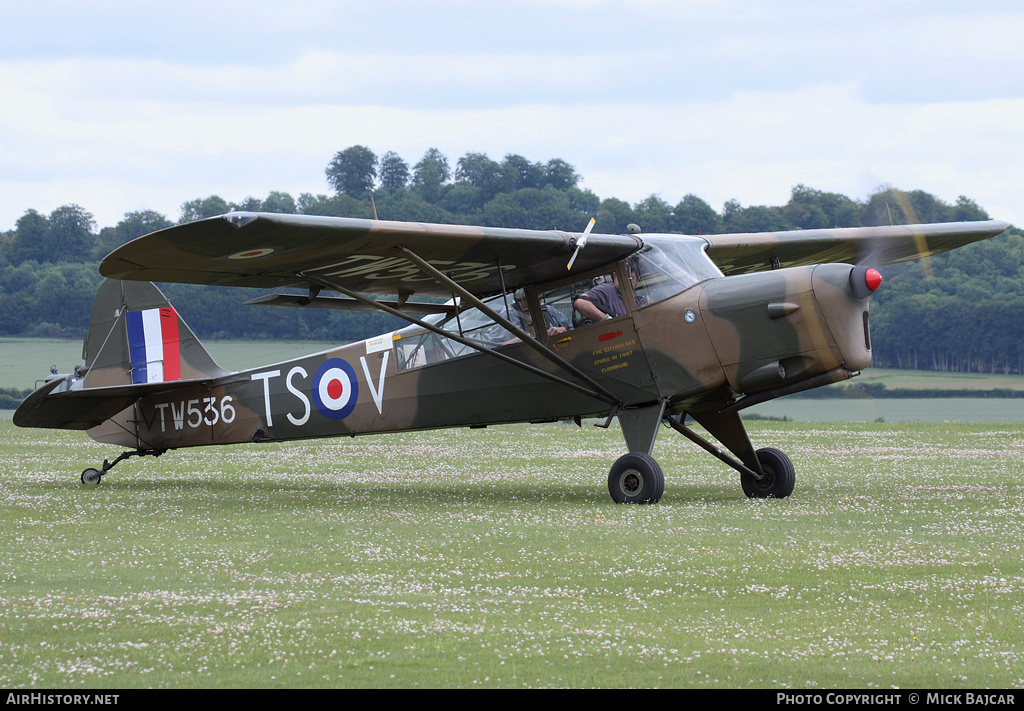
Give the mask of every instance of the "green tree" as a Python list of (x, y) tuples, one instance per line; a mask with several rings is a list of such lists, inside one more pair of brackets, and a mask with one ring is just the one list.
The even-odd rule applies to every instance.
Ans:
[(9, 257), (12, 263), (16, 265), (29, 260), (35, 260), (39, 262), (51, 261), (50, 256), (46, 253), (49, 231), (49, 220), (34, 209), (29, 209), (16, 223), (14, 234), (10, 249)]
[(961, 195), (955, 204), (952, 216), (952, 221), (982, 221), (991, 219), (988, 213), (977, 205), (975, 201)]
[[(933, 195), (921, 190), (905, 192), (891, 186), (884, 186), (870, 196), (862, 212), (862, 221), (863, 225), (921, 224), (947, 222), (957, 219), (956, 210)], [(971, 206), (965, 202), (961, 207), (964, 212), (971, 210)]]
[(377, 174), (376, 168), (377, 162), (376, 156), (368, 147), (357, 145), (336, 153), (332, 160), (325, 170), (328, 183), (336, 192), (358, 198), (365, 196), (373, 187)]
[(488, 226), (545, 230), (558, 229), (570, 231), (581, 231), (584, 227), (582, 219), (571, 207), (567, 194), (548, 186), (542, 189), (533, 188), (520, 190), (510, 193), (501, 193), (485, 205), (482, 211), (482, 223)]
[(14, 230), (10, 230), (0, 233), (0, 266), (6, 266), (9, 262), (9, 257), (14, 238)]
[(528, 212), (518, 200), (510, 193), (502, 193), (484, 205), (481, 215), (481, 221), (486, 226), (493, 227), (524, 228), (529, 216)]
[(486, 201), (492, 198), (501, 190), (503, 181), (505, 177), (501, 165), (482, 153), (468, 153), (458, 160), (455, 175), (455, 181), (467, 183), (478, 190), (480, 199)]
[(126, 212), (124, 217), (116, 226), (103, 228), (98, 236), (92, 258), (97, 261), (113, 250), (129, 241), (150, 233), (173, 226), (173, 223), (160, 213), (150, 210)]
[(299, 214), (318, 214), (318, 206), (326, 202), (330, 199), (324, 194), (314, 195), (310, 193), (301, 193), (297, 202), (297, 206)]
[(722, 220), (724, 231), (728, 233), (745, 233), (786, 230), (793, 228), (786, 220), (780, 207), (772, 206), (758, 206), (742, 207), (738, 201), (730, 200), (723, 206)]
[(379, 179), (381, 187), (390, 191), (405, 189), (410, 179), (410, 170), (408, 165), (396, 152), (388, 151), (380, 159)]
[(368, 200), (361, 200), (346, 194), (338, 194), (332, 197), (321, 196), (317, 199), (302, 200), (304, 196), (300, 196), (301, 214), (310, 215), (345, 217), (353, 217), (367, 219), (373, 218), (372, 208)]
[(446, 190), (443, 197), (440, 201), (440, 206), (451, 213), (468, 216), (475, 214), (485, 202), (482, 190), (466, 182), (458, 182)]
[(573, 187), (564, 192), (569, 202), (569, 208), (581, 226), (570, 226), (570, 231), (582, 231), (591, 217), (596, 217), (600, 209), (601, 200), (596, 194), (589, 190), (584, 190), (577, 187)]
[(262, 211), (263, 201), (252, 196), (248, 196), (238, 203), (229, 203), (229, 211), (258, 212)]
[(231, 208), (228, 203), (217, 195), (212, 195), (204, 199), (196, 199), (182, 204), (181, 209), (181, 217), (178, 224), (182, 224), (225, 214), (230, 212)]
[(626, 234), (628, 225), (637, 221), (636, 214), (627, 202), (616, 198), (608, 198), (601, 201), (599, 210), (596, 216), (596, 222), (593, 231), (599, 234)]
[(79, 262), (88, 258), (91, 254), (96, 238), (94, 231), (96, 227), (94, 216), (79, 205), (70, 204), (59, 207), (52, 212), (49, 218), (49, 231), (47, 241), (47, 248), (53, 262)]
[(507, 192), (527, 188), (538, 188), (543, 186), (545, 175), (545, 167), (538, 163), (533, 163), (521, 155), (515, 154), (507, 154), (501, 164), (504, 175), (503, 189)]
[(656, 195), (651, 195), (635, 205), (634, 210), (636, 221), (643, 231), (647, 233), (665, 233), (671, 231), (672, 207), (660, 197)]
[(672, 231), (689, 235), (712, 234), (717, 233), (720, 228), (720, 218), (717, 212), (705, 201), (693, 194), (688, 194), (677, 204), (673, 211)]
[(843, 195), (816, 190), (800, 184), (792, 188), (790, 200), (781, 210), (784, 220), (793, 227), (801, 229), (816, 229), (861, 226), (861, 206), (855, 201)]
[[(403, 190), (383, 193), (377, 201), (378, 215), (383, 219), (441, 224), (460, 224), (459, 218), (442, 205), (427, 202), (419, 192), (414, 190)], [(471, 189), (470, 185), (465, 187)]]
[(440, 200), (443, 186), (451, 179), (451, 171), (447, 157), (436, 148), (430, 148), (414, 167), (413, 186), (427, 202), (436, 203)]
[(563, 160), (559, 159), (552, 159), (545, 165), (544, 172), (544, 180), (545, 184), (552, 185), (555, 189), (564, 191), (577, 186), (580, 180), (580, 177), (575, 168)]
[(290, 194), (283, 192), (275, 191), (271, 191), (266, 198), (262, 202), (259, 209), (263, 212), (283, 214), (297, 214), (298, 210), (296, 203)]

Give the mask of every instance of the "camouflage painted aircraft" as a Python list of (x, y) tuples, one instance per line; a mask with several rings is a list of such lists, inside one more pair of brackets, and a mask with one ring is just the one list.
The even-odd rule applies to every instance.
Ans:
[[(95, 296), (81, 367), (51, 378), (24, 401), (13, 418), (19, 426), (85, 430), (93, 439), (127, 449), (116, 460), (82, 472), (82, 483), (95, 484), (123, 459), (192, 446), (289, 440), (422, 429), (602, 418), (605, 428), (617, 418), (628, 450), (610, 469), (608, 487), (615, 502), (653, 503), (664, 494), (664, 474), (652, 454), (659, 429), (664, 423), (739, 472), (742, 488), (749, 497), (789, 497), (796, 471), (787, 455), (772, 447), (754, 449), (739, 414), (753, 404), (851, 378), (872, 361), (867, 299), (882, 281), (874, 266), (924, 257), (1002, 233), (1007, 223), (985, 222), (697, 236), (629, 234), (609, 235), (570, 233), (271, 214), (232, 213), (151, 233), (114, 250), (99, 266), (106, 279)], [(217, 365), (153, 281), (293, 290), (268, 294), (249, 303), (287, 307), (376, 310), (400, 316), (410, 325), (378, 337), (256, 369), (230, 373)], [(690, 428), (685, 414), (700, 424), (711, 439)]]

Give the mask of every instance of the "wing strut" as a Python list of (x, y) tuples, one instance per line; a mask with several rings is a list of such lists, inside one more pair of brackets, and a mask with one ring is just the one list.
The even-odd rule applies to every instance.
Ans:
[[(302, 273), (299, 276), (320, 286), (339, 292), (371, 307), (388, 313), (480, 352), (487, 354), (520, 368), (576, 390), (589, 396), (616, 406), (621, 404), (620, 400), (599, 385), (599, 390), (592, 390), (504, 354), (484, 347), (460, 335), (445, 330), (385, 304), (372, 299), (314, 274)], [(500, 319), (501, 325), (508, 327), (504, 319)]]
[(496, 312), (477, 297), (429, 263), (404, 246), (400, 245), (396, 248), (401, 251), (407, 258), (440, 283), (457, 293), (465, 300), (522, 340), (527, 345), (560, 368), (572, 374), (590, 385), (605, 396), (600, 399), (615, 405), (623, 405), (620, 399), (590, 376), (545, 346), (530, 334), (524, 331)]

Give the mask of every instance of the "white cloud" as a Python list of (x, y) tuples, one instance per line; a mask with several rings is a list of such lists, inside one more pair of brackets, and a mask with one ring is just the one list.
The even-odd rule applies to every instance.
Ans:
[[(181, 202), (215, 193), (232, 201), (271, 191), (328, 192), (323, 170), (334, 152), (355, 144), (396, 151), (411, 163), (435, 145), (454, 163), (465, 152), (519, 153), (535, 161), (561, 157), (574, 165), (594, 192), (635, 202), (654, 192), (671, 202), (693, 192), (718, 208), (729, 198), (745, 204), (781, 204), (796, 183), (862, 198), (881, 183), (927, 190), (948, 201), (967, 194), (997, 217), (1024, 224), (1018, 197), (1024, 186), (1024, 68), (1013, 38), (1024, 32), (1024, 12), (1003, 2), (972, 2), (970, 11), (944, 2), (805, 5), (782, 2), (627, 2), (568, 0), (556, 3), (386, 3), (404, 9), (382, 24), (380, 8), (302, 2), (274, 26), (270, 7), (254, 1), (237, 21), (219, 5), (198, 25), (205, 4), (181, 5), (180, 15), (152, 22), (141, 8), (108, 1), (93, 16), (70, 9), (40, 42), (12, 41), (0, 53), (0, 229), (8, 229), (28, 207), (46, 211), (73, 201), (94, 212), (101, 225), (114, 224), (126, 210), (156, 208), (174, 219)], [(105, 37), (92, 56), (73, 37)]]

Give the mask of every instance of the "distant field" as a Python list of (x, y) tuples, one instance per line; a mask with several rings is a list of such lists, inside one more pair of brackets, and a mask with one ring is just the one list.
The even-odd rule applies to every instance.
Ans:
[(625, 448), (617, 429), (548, 425), (421, 432), (375, 437), (189, 450), (123, 463), (94, 488), (79, 484), (78, 473), (117, 453), (77, 433), (22, 430), (0, 421), (0, 531), (0, 688), (82, 689), (133, 688), (697, 687), (791, 689), (1009, 689), (1024, 686), (1024, 486), (1020, 478), (1024, 433), (1022, 426), (751, 423), (753, 442), (786, 450), (797, 465), (797, 486), (790, 500), (748, 500), (741, 492), (736, 473), (666, 428), (654, 448), (668, 479), (663, 500), (654, 506), (613, 505), (605, 485), (609, 465)]
[(1004, 389), (1024, 390), (1024, 377), (1017, 375), (967, 373), (942, 373), (930, 371), (921, 371), (867, 368), (858, 376), (855, 382), (882, 383), (889, 389), (903, 388), (910, 389), (962, 389), (985, 390)]
[[(82, 363), (81, 340), (24, 339), (0, 338), (0, 387), (30, 388), (49, 373), (49, 364), (56, 364), (61, 372), (69, 372), (74, 365)], [(969, 389), (988, 390), (1002, 388), (1024, 390), (1024, 377), (1015, 375), (985, 374), (960, 374), (868, 368), (855, 381), (884, 383), (887, 388), (936, 389)], [(221, 366), (235, 370), (255, 367), (312, 353), (339, 345), (331, 342), (235, 341), (203, 341), (206, 347)]]
[[(32, 388), (37, 380), (41, 381), (48, 375), (51, 363), (57, 365), (60, 373), (70, 372), (75, 365), (82, 363), (82, 340), (26, 339), (0, 338), (0, 388)], [(315, 352), (339, 345), (338, 343), (317, 342), (249, 341), (204, 341), (203, 344), (221, 366), (233, 370), (239, 370), (284, 360)]]
[(979, 398), (875, 399), (805, 399), (787, 397), (756, 405), (743, 413), (748, 418), (755, 416), (804, 422), (866, 422), (913, 423), (1024, 423), (1024, 399)]

